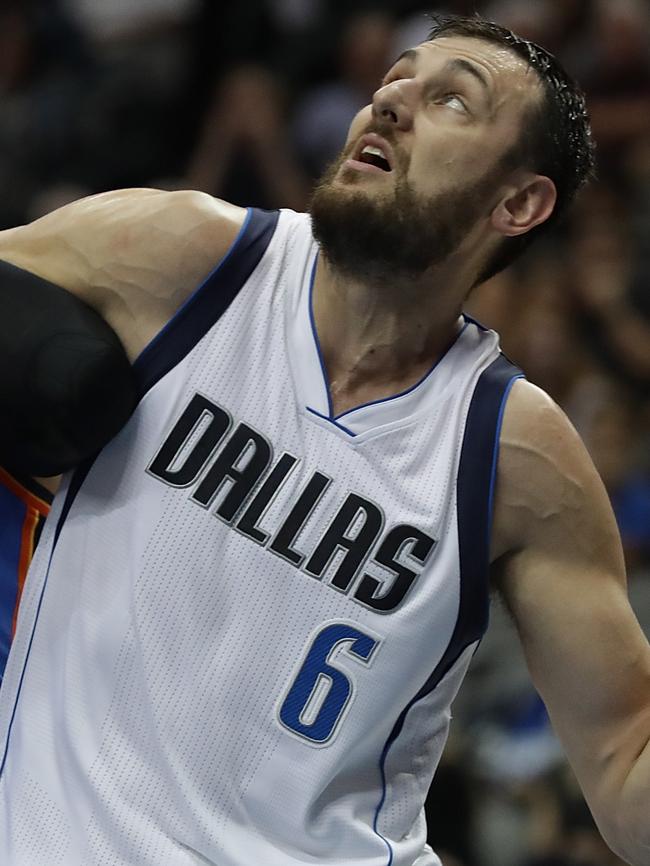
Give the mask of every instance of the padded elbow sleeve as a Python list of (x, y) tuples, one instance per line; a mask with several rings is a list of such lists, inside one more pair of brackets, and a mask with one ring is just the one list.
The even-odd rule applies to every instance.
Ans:
[(48, 476), (67, 471), (94, 454), (110, 441), (130, 417), (137, 402), (136, 380), (131, 365), (117, 336), (100, 315), (65, 289), (0, 260), (0, 462), (26, 474)]

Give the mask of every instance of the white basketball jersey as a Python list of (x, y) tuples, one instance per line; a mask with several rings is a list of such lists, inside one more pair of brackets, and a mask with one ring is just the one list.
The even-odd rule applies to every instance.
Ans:
[(516, 370), (499, 352), (497, 335), (464, 318), (454, 343), (428, 374), (408, 391), (333, 416), (312, 314), (311, 292), (318, 250), (306, 215), (251, 211), (230, 253), (136, 361), (142, 400), (127, 426), (99, 455), (68, 478), (54, 505), (32, 568), (2, 692), (0, 715), (0, 862), (9, 866), (299, 866), (433, 866), (440, 861), (427, 846), (422, 805), (447, 735), (452, 700), (487, 622), (490, 513), (501, 415)]

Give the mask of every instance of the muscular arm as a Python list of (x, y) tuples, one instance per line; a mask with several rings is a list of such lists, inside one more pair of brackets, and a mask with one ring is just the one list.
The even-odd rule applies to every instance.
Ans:
[(190, 191), (171, 192), (143, 189), (134, 189), (99, 194), (67, 205), (28, 225), (0, 232), (0, 258), (69, 290), (98, 311), (120, 337), (129, 357), (133, 360), (227, 252), (244, 220), (245, 211), (204, 194)]
[(5, 422), (0, 430), (0, 459), (24, 474), (54, 475), (74, 467), (103, 447), (125, 425), (137, 400), (137, 387), (130, 364), (225, 254), (243, 222), (245, 212), (200, 193), (126, 190), (89, 197), (57, 210), (31, 224), (0, 233), (0, 408)]
[(601, 831), (611, 848), (636, 866), (650, 865), (650, 648), (628, 603), (622, 552), (615, 522), (604, 487), (575, 431), (554, 403), (533, 385), (523, 382), (515, 384), (505, 413), (501, 441), (493, 538), (496, 581), (514, 618), (531, 673)]

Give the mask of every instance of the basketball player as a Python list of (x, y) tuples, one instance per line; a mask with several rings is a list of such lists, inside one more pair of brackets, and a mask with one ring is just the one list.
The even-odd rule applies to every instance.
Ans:
[(501, 29), (472, 19), (439, 22), (428, 41), (402, 56), (352, 125), (344, 152), (315, 192), (311, 215), (247, 211), (193, 192), (122, 191), (86, 199), (0, 237), (0, 255), (28, 274), (57, 283), (97, 308), (122, 339), (138, 377), (141, 398), (133, 417), (110, 444), (66, 478), (57, 496), (33, 565), (0, 702), (0, 860), (12, 866), (187, 866), (202, 863), (218, 866), (433, 866), (440, 861), (426, 845), (422, 804), (447, 734), (452, 700), (488, 620), (489, 566), (517, 624), (531, 670), (601, 830), (611, 846), (633, 865), (650, 865), (650, 649), (628, 605), (618, 534), (604, 490), (577, 436), (559, 409), (500, 354), (496, 335), (461, 314), (473, 285), (500, 268), (566, 204), (591, 171), (591, 146), (582, 98), (549, 54)]

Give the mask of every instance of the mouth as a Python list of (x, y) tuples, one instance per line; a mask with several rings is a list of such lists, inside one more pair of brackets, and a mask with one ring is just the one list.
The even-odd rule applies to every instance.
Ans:
[(374, 133), (370, 133), (361, 137), (352, 154), (351, 158), (347, 160), (347, 166), (361, 170), (388, 173), (393, 171), (394, 156), (390, 145), (380, 136)]

